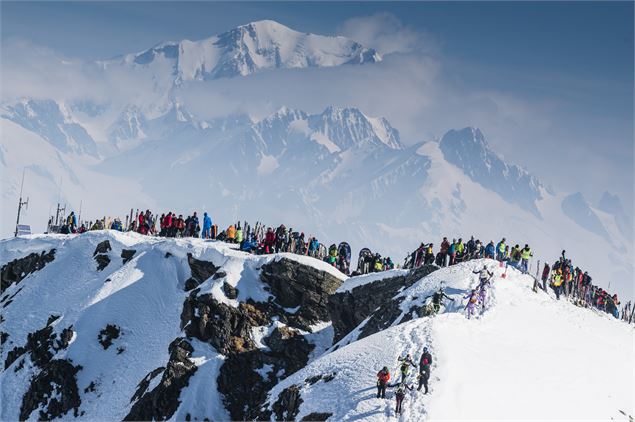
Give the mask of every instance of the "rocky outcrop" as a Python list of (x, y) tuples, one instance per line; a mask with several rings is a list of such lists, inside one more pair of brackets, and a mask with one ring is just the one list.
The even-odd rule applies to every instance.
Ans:
[(109, 348), (113, 343), (113, 340), (119, 338), (121, 329), (116, 325), (111, 324), (107, 324), (105, 328), (101, 330), (98, 336), (98, 340), (104, 349), (105, 350)]
[[(315, 346), (309, 343), (299, 330), (309, 331), (312, 325), (329, 319), (327, 307), (328, 297), (341, 285), (342, 281), (327, 273), (288, 259), (283, 259), (261, 266), (261, 279), (273, 296), (268, 302), (256, 302), (252, 300), (239, 303), (237, 308), (220, 302), (209, 294), (199, 295), (198, 289), (192, 291), (184, 304), (181, 320), (186, 335), (209, 343), (220, 353), (226, 357), (219, 371), (218, 391), (224, 395), (224, 404), (233, 420), (268, 419), (272, 413), (262, 411), (262, 404), (266, 401), (268, 392), (278, 381), (305, 367)], [(224, 281), (222, 290), (230, 298), (236, 298), (238, 293), (234, 287)], [(260, 332), (263, 337), (256, 342), (254, 332)], [(209, 272), (202, 275), (193, 273), (193, 277), (209, 276)]]
[(63, 416), (73, 409), (73, 416), (77, 418), (81, 401), (77, 385), (76, 374), (83, 368), (79, 365), (75, 366), (70, 360), (63, 359), (49, 361), (43, 368), (31, 381), (28, 391), (23, 397), (20, 413), (20, 420), (27, 420), (34, 410), (41, 408), (37, 420), (51, 420)]
[(171, 418), (179, 407), (181, 390), (189, 384), (189, 379), (197, 371), (197, 366), (189, 358), (194, 349), (186, 339), (177, 337), (169, 346), (170, 358), (158, 385), (150, 392), (139, 394), (140, 390), (145, 384), (145, 390), (151, 379), (158, 375), (158, 370), (153, 371), (142, 380), (137, 391), (132, 399), (139, 397), (124, 420), (165, 420)]
[(260, 276), (261, 280), (269, 286), (271, 293), (275, 296), (277, 304), (284, 308), (300, 308), (294, 312), (297, 326), (308, 330), (310, 325), (323, 321), (329, 321), (330, 317), (327, 307), (329, 296), (335, 292), (342, 284), (342, 280), (328, 273), (309, 266), (300, 264), (287, 258), (282, 258), (262, 266)]
[(303, 401), (300, 394), (300, 388), (296, 385), (292, 385), (284, 390), (280, 393), (276, 402), (272, 406), (277, 421), (287, 421), (294, 420), (299, 411), (299, 408)]
[(188, 264), (191, 270), (191, 276), (185, 283), (185, 290), (187, 291), (191, 290), (195, 288), (206, 280), (211, 277), (217, 272), (220, 267), (216, 266), (212, 263), (207, 261), (199, 260), (193, 257), (194, 256), (190, 253), (187, 254), (188, 260)]
[(54, 260), (56, 250), (52, 248), (49, 252), (44, 251), (39, 254), (37, 253), (32, 253), (22, 258), (16, 259), (2, 266), (0, 270), (0, 293), (4, 292), (10, 285), (19, 283), (30, 274), (40, 270)]
[(123, 265), (127, 264), (134, 256), (136, 254), (136, 250), (122, 249), (121, 256)]
[(54, 334), (52, 323), (57, 320), (59, 316), (51, 316), (45, 327), (33, 333), (28, 333), (26, 345), (20, 347), (16, 347), (8, 353), (4, 364), (5, 370), (12, 366), (14, 362), (23, 359), (13, 368), (16, 373), (24, 368), (24, 356), (28, 353), (35, 368), (35, 374), (31, 379), (27, 391), (23, 397), (20, 409), (20, 420), (28, 419), (34, 410), (40, 409), (37, 419), (44, 420), (50, 420), (67, 414), (70, 410), (74, 410), (73, 416), (78, 416), (78, 411), (81, 401), (78, 390), (76, 374), (83, 368), (79, 365), (74, 365), (70, 359), (53, 359), (57, 352), (68, 347), (73, 336), (72, 327), (65, 328), (58, 334)]
[(440, 268), (434, 265), (426, 265), (406, 274), (383, 279), (356, 287), (350, 291), (337, 293), (329, 297), (328, 309), (335, 333), (334, 342), (339, 341), (358, 326), (370, 316), (370, 318), (361, 330), (359, 338), (368, 336), (390, 326), (402, 313), (399, 306), (402, 301), (393, 299), (400, 291), (411, 286), (422, 278)]
[(93, 257), (97, 263), (97, 270), (101, 271), (108, 266), (111, 260), (108, 254), (108, 252), (112, 250), (110, 243), (107, 239), (98, 244), (93, 254)]
[(325, 413), (314, 412), (305, 416), (299, 421), (304, 422), (320, 422), (328, 420), (329, 417), (332, 416), (332, 413)]

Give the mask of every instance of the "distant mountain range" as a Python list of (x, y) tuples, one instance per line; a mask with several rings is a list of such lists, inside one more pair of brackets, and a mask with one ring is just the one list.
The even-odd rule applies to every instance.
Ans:
[[(32, 197), (25, 219), (41, 232), (58, 198), (78, 210), (81, 200), (86, 218), (128, 213), (131, 207), (185, 213), (206, 208), (221, 227), (238, 218), (294, 226), (327, 242), (349, 241), (355, 249), (367, 246), (399, 261), (422, 241), (439, 243), (441, 238), (473, 234), (485, 242), (506, 236), (512, 243), (528, 242), (536, 249), (536, 258), (553, 259), (564, 247), (581, 262), (588, 262), (598, 279), (623, 280), (633, 274), (632, 219), (625, 214), (618, 197), (607, 193), (596, 207), (579, 194), (558, 193), (522, 167), (505, 162), (489, 145), (479, 128), (452, 129), (439, 139), (405, 145), (396, 130), (385, 118), (369, 116), (356, 107), (331, 106), (316, 114), (285, 107), (264, 118), (239, 113), (209, 120), (197, 115), (179, 94), (179, 85), (190, 80), (204, 85), (209, 79), (248, 77), (253, 73), (288, 68), (324, 67), (379, 62), (380, 54), (349, 39), (299, 33), (269, 20), (244, 25), (223, 34), (198, 42), (163, 43), (147, 51), (98, 63), (102, 71), (139, 72), (145, 79), (169, 81), (153, 87), (162, 99), (148, 108), (135, 103), (134, 98), (124, 105), (94, 103), (88, 92), (85, 99), (69, 102), (53, 98), (22, 98), (5, 100), (0, 109), (3, 134), (0, 156), (3, 184), (3, 215), (14, 216), (22, 168), (28, 168), (26, 191)], [(9, 235), (13, 229), (12, 218), (4, 218), (2, 235)]]

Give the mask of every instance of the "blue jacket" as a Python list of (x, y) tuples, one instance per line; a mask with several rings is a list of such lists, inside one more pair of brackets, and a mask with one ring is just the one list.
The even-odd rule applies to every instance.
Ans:
[(489, 255), (495, 255), (495, 248), (493, 244), (488, 244), (485, 248), (485, 252)]
[(212, 226), (212, 221), (210, 217), (206, 214), (204, 215), (203, 224), (203, 230), (210, 229)]

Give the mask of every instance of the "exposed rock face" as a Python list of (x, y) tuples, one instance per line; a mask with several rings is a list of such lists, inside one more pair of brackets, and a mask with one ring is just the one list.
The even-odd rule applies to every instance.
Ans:
[(305, 421), (307, 422), (311, 422), (326, 421), (331, 415), (332, 417), (332, 413), (322, 413), (314, 412), (307, 415), (300, 420), (301, 422)]
[(55, 249), (51, 249), (48, 253), (44, 251), (40, 254), (32, 253), (22, 258), (14, 260), (2, 266), (0, 270), (0, 293), (4, 292), (8, 287), (14, 283), (19, 283), (30, 274), (42, 269), (49, 263), (53, 261), (55, 256)]
[[(289, 259), (283, 258), (262, 266), (260, 279), (271, 287), (271, 292), (276, 298), (276, 303), (285, 308), (300, 308), (295, 314), (300, 320), (306, 320), (312, 324), (321, 321), (329, 321), (330, 317), (327, 307), (328, 297), (336, 291), (343, 282), (329, 273), (308, 266), (299, 264)], [(304, 329), (308, 329), (307, 325)]]
[(23, 398), (20, 410), (20, 420), (27, 420), (32, 412), (42, 406), (38, 416), (38, 420), (51, 420), (64, 415), (73, 409), (73, 416), (77, 417), (81, 401), (75, 375), (83, 368), (79, 365), (75, 366), (67, 359), (49, 361), (43, 368), (31, 381), (29, 389)]
[(276, 416), (276, 420), (281, 421), (285, 421), (294, 420), (299, 411), (299, 408), (303, 401), (300, 395), (300, 388), (296, 385), (292, 385), (284, 390), (280, 393), (276, 402), (272, 406), (274, 413)]
[(98, 338), (99, 342), (105, 350), (109, 348), (112, 344), (115, 339), (119, 338), (120, 334), (120, 329), (118, 326), (111, 324), (107, 324), (105, 328), (100, 331)]
[(211, 277), (217, 272), (220, 267), (215, 266), (213, 263), (206, 261), (199, 260), (193, 257), (191, 253), (188, 253), (188, 263), (190, 267), (192, 276), (185, 283), (185, 290), (187, 291), (191, 290), (195, 288), (206, 280)]
[[(310, 354), (314, 348), (297, 329), (308, 330), (313, 324), (329, 319), (326, 304), (330, 295), (343, 283), (334, 276), (287, 259), (283, 259), (264, 265), (261, 270), (261, 278), (274, 296), (269, 302), (255, 302), (251, 300), (233, 307), (217, 301), (211, 294), (199, 295), (198, 289), (192, 291), (183, 306), (182, 325), (187, 336), (196, 338), (209, 343), (226, 358), (219, 372), (218, 389), (224, 396), (224, 403), (233, 420), (266, 419), (271, 416), (270, 412), (262, 412), (261, 408), (270, 389), (280, 380), (306, 366)], [(223, 290), (229, 298), (236, 298), (238, 293), (229, 283), (224, 283)], [(254, 330), (270, 333), (258, 345), (254, 340)], [(263, 376), (263, 368), (268, 368)], [(293, 312), (284, 309), (294, 308)]]
[(121, 256), (121, 257), (123, 260), (123, 265), (124, 265), (131, 260), (134, 256), (136, 252), (136, 250), (134, 250), (122, 249)]
[[(334, 342), (339, 341), (354, 329), (372, 314), (371, 317), (362, 329), (359, 338), (368, 336), (390, 326), (401, 313), (399, 306), (401, 300), (392, 300), (401, 290), (411, 286), (417, 281), (438, 269), (436, 265), (425, 265), (408, 274), (379, 280), (374, 282), (356, 287), (350, 291), (334, 294), (329, 297), (328, 308), (335, 333)], [(399, 322), (406, 322), (406, 318)]]
[(16, 347), (9, 352), (5, 361), (5, 370), (18, 360), (23, 359), (14, 368), (15, 373), (24, 367), (24, 355), (30, 354), (31, 360), (37, 369), (26, 393), (23, 397), (20, 412), (20, 420), (26, 420), (35, 409), (40, 409), (38, 420), (49, 420), (64, 415), (73, 409), (76, 417), (81, 402), (75, 375), (82, 367), (78, 365), (73, 365), (69, 359), (53, 359), (57, 352), (68, 347), (73, 335), (72, 327), (65, 328), (59, 335), (53, 333), (52, 323), (60, 317), (51, 316), (45, 327), (33, 333), (28, 333), (26, 345), (20, 347)]
[(141, 389), (146, 389), (151, 379), (158, 375), (160, 368), (150, 373), (143, 379), (131, 401), (138, 397), (131, 410), (124, 420), (165, 420), (171, 418), (176, 411), (180, 403), (179, 397), (182, 389), (188, 385), (190, 377), (196, 372), (197, 367), (189, 358), (194, 349), (185, 338), (177, 338), (169, 345), (170, 359), (159, 383), (152, 391), (145, 393), (140, 393)]
[(97, 270), (101, 271), (109, 265), (110, 261), (110, 257), (108, 256), (108, 252), (112, 250), (110, 243), (107, 239), (98, 244), (93, 254), (93, 257), (97, 263)]

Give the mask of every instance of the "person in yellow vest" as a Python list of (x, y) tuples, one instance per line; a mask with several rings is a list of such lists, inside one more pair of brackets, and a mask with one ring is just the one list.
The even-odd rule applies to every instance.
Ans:
[(528, 262), (529, 260), (533, 255), (530, 248), (527, 243), (523, 249), (522, 248), (521, 255), (521, 270), (525, 273), (527, 273), (528, 269)]
[(235, 242), (236, 230), (233, 224), (229, 226), (227, 230), (227, 242), (229, 243), (233, 243)]
[(462, 262), (464, 257), (465, 246), (461, 238), (460, 237), (456, 245), (456, 252), (457, 260), (458, 262)]
[(555, 291), (558, 301), (559, 299), (563, 282), (562, 273), (560, 269), (559, 268), (555, 274), (554, 273), (553, 279), (554, 293)]
[(236, 229), (235, 239), (236, 243), (241, 244), (243, 240), (243, 231), (240, 225), (240, 223), (238, 223), (238, 225)]

